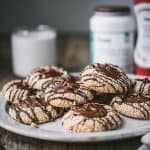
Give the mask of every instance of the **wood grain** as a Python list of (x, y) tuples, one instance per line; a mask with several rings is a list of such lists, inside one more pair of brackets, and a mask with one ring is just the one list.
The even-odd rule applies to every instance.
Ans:
[(1, 136), (0, 142), (5, 148), (7, 150), (135, 150), (139, 147), (140, 143), (140, 137), (136, 138), (129, 139), (116, 141), (110, 142), (106, 142), (88, 143), (67, 143), (53, 142), (41, 140), (30, 138), (18, 135), (2, 129), (0, 129), (0, 138)]

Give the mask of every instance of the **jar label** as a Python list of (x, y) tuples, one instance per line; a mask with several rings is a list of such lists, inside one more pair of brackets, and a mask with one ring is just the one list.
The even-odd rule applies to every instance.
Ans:
[(90, 43), (91, 49), (91, 63), (101, 62), (104, 63), (110, 63), (118, 65), (123, 68), (128, 65), (131, 64), (132, 64), (132, 58), (133, 40), (133, 33), (132, 31), (122, 32), (95, 32), (91, 31), (90, 35), (91, 39), (90, 41), (92, 42)]
[(137, 50), (141, 51), (141, 53), (146, 54), (150, 54), (150, 10), (146, 10), (148, 9), (144, 10), (144, 9), (142, 10), (138, 13), (137, 19), (138, 25), (138, 39), (137, 46)]

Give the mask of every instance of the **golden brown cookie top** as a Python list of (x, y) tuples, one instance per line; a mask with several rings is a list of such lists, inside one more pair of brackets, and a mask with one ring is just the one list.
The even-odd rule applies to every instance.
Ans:
[(123, 102), (128, 103), (140, 103), (148, 101), (150, 101), (150, 98), (148, 98), (139, 93), (133, 93), (131, 94), (130, 94), (122, 96)]
[(47, 105), (43, 100), (35, 96), (28, 96), (30, 97), (25, 97), (22, 101), (18, 101), (20, 102), (16, 104), (16, 107), (20, 108), (24, 108), (37, 107), (46, 107)]
[(6, 88), (6, 92), (7, 90), (7, 89), (11, 87), (15, 88), (24, 89), (29, 89), (30, 88), (26, 81), (24, 80), (14, 80), (10, 81), (3, 86)]
[(69, 77), (68, 73), (64, 70), (61, 68), (55, 67), (57, 66), (45, 66), (40, 68), (36, 68), (30, 73), (33, 74), (38, 73), (42, 76), (41, 77), (45, 78), (54, 77), (61, 77), (61, 76), (65, 77)]
[(44, 77), (57, 77), (62, 75), (63, 73), (58, 71), (58, 70), (55, 69), (51, 67), (47, 66), (44, 68), (38, 68), (33, 71), (33, 73), (38, 72), (44, 75), (46, 76)]
[(52, 91), (56, 92), (60, 93), (58, 92), (62, 93), (65, 92), (63, 93), (70, 92), (74, 92), (79, 89), (84, 87), (84, 88), (88, 89), (86, 87), (85, 88), (83, 84), (79, 82), (69, 81), (64, 81), (64, 82), (59, 84), (59, 83), (52, 87), (51, 90)]
[(115, 79), (119, 79), (122, 73), (123, 73), (118, 66), (117, 66), (110, 64), (101, 64), (97, 63), (95, 64), (91, 64), (86, 67), (85, 70), (94, 68), (96, 71), (101, 73), (107, 76)]
[(18, 101), (18, 103), (12, 103), (8, 102), (6, 106), (6, 110), (12, 118), (16, 119), (17, 120), (22, 123), (27, 124), (28, 124), (32, 125), (33, 123), (38, 124), (46, 122), (51, 121), (54, 119), (56, 119), (61, 115), (63, 114), (63, 109), (55, 107), (52, 106), (48, 104), (41, 99), (33, 96), (27, 98), (25, 98), (24, 101)]
[(115, 101), (112, 102), (112, 104), (115, 103), (117, 103), (121, 105), (123, 103), (146, 103), (144, 102), (150, 101), (150, 98), (145, 97), (145, 96), (140, 93), (129, 93), (131, 94), (123, 95), (115, 97)]

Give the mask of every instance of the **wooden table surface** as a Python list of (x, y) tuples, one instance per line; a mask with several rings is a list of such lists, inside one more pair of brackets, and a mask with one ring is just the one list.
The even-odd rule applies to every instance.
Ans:
[[(15, 134), (4, 129), (0, 128), (0, 150), (6, 149), (7, 150), (135, 150), (141, 145), (140, 140), (141, 137), (132, 138), (128, 139), (114, 141), (108, 142), (87, 143), (71, 143), (55, 142), (47, 141), (36, 139), (31, 138)], [(15, 78), (12, 74), (8, 74), (7, 72), (1, 72), (0, 75), (0, 90), (3, 85), (3, 84), (12, 79)]]

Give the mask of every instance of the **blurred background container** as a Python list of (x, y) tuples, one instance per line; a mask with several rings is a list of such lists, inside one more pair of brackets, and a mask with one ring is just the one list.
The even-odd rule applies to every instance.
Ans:
[(15, 75), (24, 77), (28, 75), (33, 69), (40, 66), (51, 65), (57, 65), (57, 61), (56, 46), (56, 31), (48, 26), (46, 25), (38, 25), (38, 26), (30, 28), (21, 28), (12, 33), (11, 37), (11, 41), (12, 63), (13, 72)]
[(134, 40), (135, 24), (132, 16), (130, 12), (130, 8), (127, 6), (121, 6), (117, 5), (113, 6), (105, 6), (99, 5), (95, 8), (95, 12), (94, 14), (90, 19), (90, 57), (91, 63), (98, 63), (96, 62), (103, 63), (109, 63), (120, 66), (125, 72), (129, 73), (133, 73), (133, 48)]

